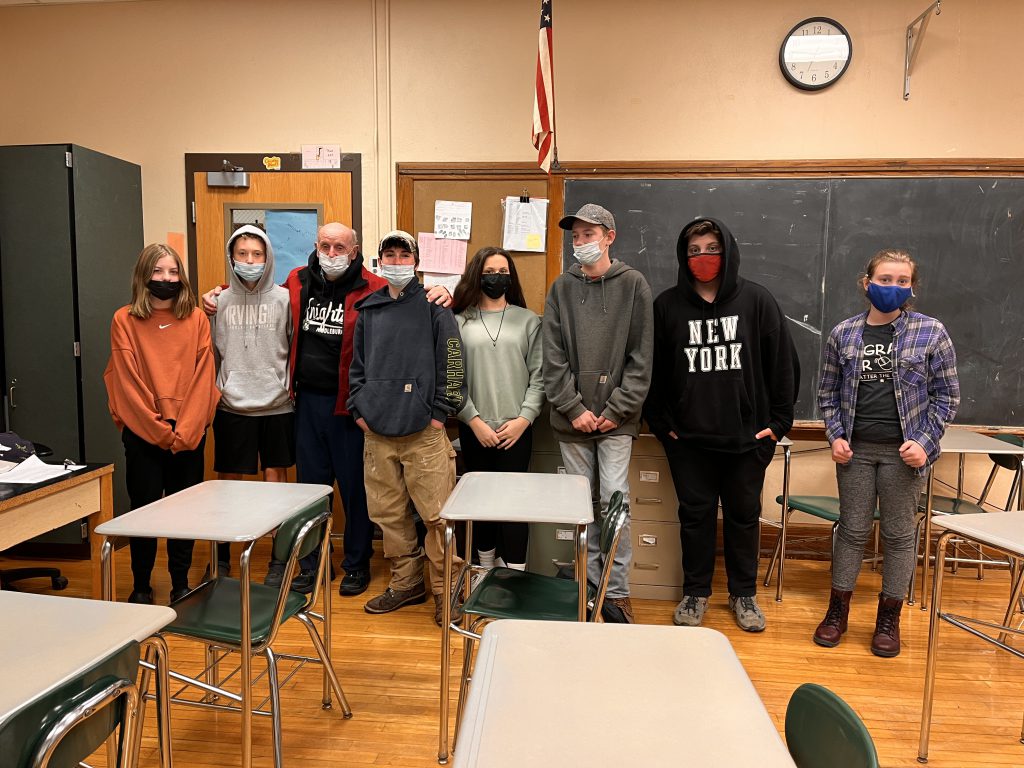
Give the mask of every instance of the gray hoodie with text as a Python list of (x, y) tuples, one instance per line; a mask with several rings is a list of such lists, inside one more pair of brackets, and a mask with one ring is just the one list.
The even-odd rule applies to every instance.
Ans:
[[(211, 319), (211, 332), (217, 365), (217, 386), (221, 392), (219, 408), (232, 413), (255, 416), (273, 415), (291, 412), (293, 408), (289, 394), (289, 349), (292, 330), (288, 290), (274, 283), (274, 257), (272, 245), (265, 232), (255, 226), (244, 225), (232, 233), (226, 245), (226, 270), (230, 286), (219, 295), (217, 315)], [(263, 274), (250, 289), (235, 273), (232, 266), (232, 243), (242, 235), (256, 237), (264, 242), (266, 253), (266, 264)]]

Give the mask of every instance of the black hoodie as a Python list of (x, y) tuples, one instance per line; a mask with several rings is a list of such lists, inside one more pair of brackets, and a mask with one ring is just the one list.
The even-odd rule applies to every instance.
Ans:
[(675, 252), (679, 263), (678, 284), (659, 295), (654, 303), (654, 357), (651, 389), (643, 411), (649, 426), (663, 441), (670, 441), (669, 432), (674, 431), (681, 442), (699, 448), (740, 454), (759, 445), (754, 435), (767, 427), (780, 439), (792, 426), (799, 376), (799, 363), (786, 320), (772, 294), (764, 287), (739, 276), (739, 250), (733, 234), (719, 220), (700, 218), (715, 224), (722, 233), (723, 258), (720, 283), (715, 300), (709, 303), (698, 295), (687, 261), (687, 243), (681, 231)]

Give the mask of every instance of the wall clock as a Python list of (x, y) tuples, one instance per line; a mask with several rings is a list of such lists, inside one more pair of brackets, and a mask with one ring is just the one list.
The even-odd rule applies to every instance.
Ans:
[(782, 42), (779, 54), (779, 63), (783, 74), (789, 83), (802, 90), (817, 91), (829, 87), (841, 78), (848, 68), (852, 59), (852, 42), (849, 34), (843, 26), (834, 20), (826, 17), (813, 17), (800, 22), (790, 30)]

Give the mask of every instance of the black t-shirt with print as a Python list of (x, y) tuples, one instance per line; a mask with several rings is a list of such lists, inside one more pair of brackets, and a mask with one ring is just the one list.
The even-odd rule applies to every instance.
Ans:
[(306, 306), (300, 307), (298, 332), (302, 334), (301, 348), (296, 367), (296, 379), (300, 389), (308, 389), (324, 393), (337, 393), (339, 381), (339, 364), (342, 342), (345, 297), (352, 283), (352, 268), (336, 281), (325, 280), (317, 267), (310, 267), (308, 298)]
[(903, 436), (896, 402), (894, 377), (895, 363), (893, 356), (893, 333), (891, 323), (879, 326), (865, 325), (863, 335), (862, 364), (859, 376), (853, 432), (855, 439), (879, 443), (902, 442)]

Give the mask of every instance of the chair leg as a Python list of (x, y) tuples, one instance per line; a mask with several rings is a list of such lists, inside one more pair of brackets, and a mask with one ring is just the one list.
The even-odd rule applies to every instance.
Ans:
[(782, 531), (780, 527), (780, 531), (767, 568), (763, 584), (764, 588), (769, 586), (778, 559), (782, 538)]
[(262, 654), (266, 658), (268, 682), (270, 691), (270, 700), (272, 727), (272, 736), (275, 768), (282, 768), (283, 762), (281, 717), (280, 704), (280, 692), (276, 657), (271, 648), (267, 647)]
[[(305, 626), (313, 644), (317, 654), (321, 661), (328, 676), (332, 688), (342, 707), (343, 715), (346, 719), (352, 717), (352, 711), (335, 671), (329, 654), (324, 645), (311, 618), (300, 612), (297, 617)], [(329, 702), (324, 705), (325, 709), (332, 708)]]
[[(145, 696), (148, 692), (151, 675), (149, 668), (141, 665), (141, 671), (138, 683), (139, 701), (139, 710), (133, 733), (133, 742), (130, 746), (136, 761), (141, 749), (141, 738), (143, 729), (146, 704)], [(156, 649), (151, 645), (146, 645), (144, 651), (143, 659), (150, 664), (155, 663), (156, 655)]]
[(906, 601), (908, 605), (914, 605), (915, 601), (914, 599), (917, 573), (917, 567), (916, 560), (920, 550), (922, 533), (924, 522), (924, 515), (919, 515), (915, 525), (914, 549), (915, 557), (915, 563), (912, 572)]
[(873, 572), (877, 570), (879, 558), (880, 540), (880, 521), (875, 520), (873, 524), (873, 553), (871, 563), (871, 569)]
[[(458, 734), (465, 706), (465, 701), (468, 691), (468, 687), (472, 677), (472, 662), (475, 639), (463, 636), (464, 654), (457, 705), (452, 747), (453, 753), (457, 746)], [(476, 631), (475, 625), (471, 631)]]

